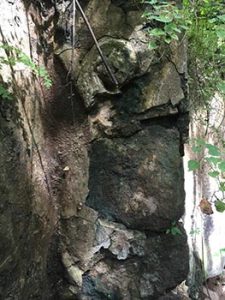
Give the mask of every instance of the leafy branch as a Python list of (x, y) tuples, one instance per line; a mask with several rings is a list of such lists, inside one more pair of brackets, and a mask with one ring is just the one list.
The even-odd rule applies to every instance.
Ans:
[(150, 49), (157, 49), (162, 42), (169, 44), (174, 40), (179, 40), (179, 36), (183, 31), (188, 29), (188, 25), (191, 21), (186, 18), (183, 18), (184, 11), (178, 8), (175, 2), (168, 1), (152, 0), (143, 0), (142, 3), (148, 4), (145, 12), (143, 15), (147, 24), (147, 31), (151, 39), (148, 45)]
[[(50, 88), (52, 85), (52, 81), (45, 67), (41, 66), (40, 67), (32, 61), (32, 59), (26, 54), (20, 50), (20, 49), (8, 44), (9, 43), (3, 43), (5, 44), (0, 44), (0, 49), (1, 49), (5, 50), (6, 54), (6, 56), (0, 56), (0, 69), (1, 69), (3, 65), (7, 65), (11, 67), (14, 67), (17, 63), (21, 63), (26, 66), (30, 68), (35, 75), (40, 78), (43, 79), (43, 83), (46, 88)], [(5, 83), (1, 84), (0, 85), (0, 95), (3, 99), (8, 100), (12, 100), (12, 95), (8, 90)]]
[(220, 191), (222, 195), (221, 199), (218, 198), (214, 192), (214, 196), (216, 199), (215, 203), (215, 207), (218, 212), (225, 212), (225, 182), (224, 178), (225, 170), (225, 149), (221, 149), (213, 144), (207, 143), (202, 139), (194, 139), (192, 147), (192, 151), (196, 154), (202, 154), (202, 158), (198, 160), (188, 160), (188, 167), (189, 171), (195, 171), (199, 169), (203, 166), (208, 166), (208, 176), (215, 179), (218, 185), (218, 191)]
[(178, 226), (177, 227), (177, 223), (174, 221), (173, 223), (172, 221), (171, 227), (166, 230), (166, 234), (170, 234), (174, 236), (178, 235), (182, 235), (182, 233)]
[(197, 1), (183, 0), (182, 5), (178, 7), (175, 1), (151, 0), (141, 0), (147, 6), (143, 16), (145, 23), (144, 27), (150, 38), (148, 46), (152, 50), (156, 50), (164, 44), (168, 45), (173, 41), (181, 40), (182, 36), (186, 36), (189, 42), (190, 72), (195, 73), (189, 80), (189, 84), (194, 94), (192, 98), (193, 100), (192, 106), (193, 110), (200, 107), (208, 108), (211, 99), (217, 91), (221, 94), (225, 94), (225, 76), (224, 72), (225, 60), (225, 7), (222, 0), (215, 1), (211, 0)]

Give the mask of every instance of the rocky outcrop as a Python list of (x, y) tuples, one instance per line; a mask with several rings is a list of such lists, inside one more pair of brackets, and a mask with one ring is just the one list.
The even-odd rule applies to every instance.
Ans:
[[(33, 144), (31, 159), (27, 153), (16, 162), (3, 163), (7, 155), (6, 147), (11, 140), (2, 145), (0, 165), (5, 168), (3, 174), (5, 185), (13, 186), (13, 192), (0, 188), (6, 199), (2, 206), (2, 227), (0, 237), (6, 233), (12, 240), (7, 247), (13, 253), (14, 244), (19, 249), (26, 247), (24, 253), (20, 250), (9, 260), (5, 247), (2, 251), (3, 257), (0, 263), (0, 272), (7, 271), (15, 264), (13, 285), (6, 277), (1, 283), (3, 299), (97, 299), (159, 299), (185, 279), (188, 271), (188, 251), (185, 232), (178, 222), (184, 212), (184, 183), (182, 162), (183, 142), (186, 138), (188, 121), (186, 78), (186, 42), (173, 43), (168, 49), (152, 51), (148, 47), (149, 37), (144, 29), (142, 15), (145, 7), (135, 1), (86, 0), (81, 3), (108, 64), (118, 83), (116, 86), (106, 69), (83, 19), (69, 1), (56, 1), (55, 8), (51, 1), (35, 3), (24, 1), (33, 36), (37, 38), (37, 43), (31, 42), (33, 53), (48, 62), (48, 67), (53, 79), (53, 86), (49, 92), (36, 83), (36, 102), (22, 101), (18, 95), (19, 111), (24, 122), (22, 128), (29, 138), (20, 146), (24, 152)], [(15, 210), (7, 210), (11, 197), (20, 208), (21, 216), (17, 226), (13, 217)], [(24, 275), (27, 269), (21, 266), (26, 258), (29, 272)], [(38, 120), (38, 125), (30, 125), (30, 120)], [(26, 176), (18, 178), (21, 168)], [(2, 102), (1, 107), (3, 114), (7, 111)], [(9, 169), (15, 167), (17, 171), (13, 175)], [(54, 62), (51, 55), (53, 47), (55, 52)], [(10, 118), (13, 125), (17, 119)], [(28, 257), (34, 249), (35, 255)], [(12, 286), (17, 285), (17, 289), (13, 291)], [(56, 40), (52, 44), (52, 34)], [(11, 221), (6, 223), (6, 215)], [(18, 137), (24, 136), (18, 131)], [(17, 138), (15, 145), (20, 145)], [(17, 135), (13, 126), (12, 131)]]
[(166, 128), (156, 125), (152, 125), (136, 133), (130, 137), (111, 139), (103, 138), (93, 142), (90, 153), (89, 194), (86, 203), (97, 211), (103, 216), (109, 219), (114, 219), (130, 228), (142, 230), (161, 231), (165, 230), (171, 226), (171, 220), (177, 220), (183, 213), (183, 201), (184, 197), (183, 182), (183, 175), (179, 150), (179, 134), (177, 129), (173, 128)]
[[(184, 187), (182, 161), (182, 143), (185, 138), (188, 115), (185, 83), (186, 73), (186, 53), (185, 42), (179, 46), (174, 43), (165, 55), (158, 54), (148, 49), (148, 37), (142, 27), (141, 8), (124, 2), (117, 3), (106, 1), (99, 8), (96, 1), (89, 1), (84, 8), (106, 60), (118, 82), (118, 86), (114, 85), (90, 36), (84, 42), (83, 37), (84, 24), (78, 22), (76, 29), (76, 38), (80, 43), (76, 50), (70, 50), (66, 43), (56, 51), (68, 72), (71, 66), (71, 58), (76, 56), (72, 77), (89, 115), (90, 143), (88, 154), (89, 164), (88, 177), (82, 180), (88, 183), (88, 193), (85, 200), (74, 215), (63, 219), (62, 234), (65, 240), (62, 244), (65, 251), (62, 257), (69, 255), (71, 264), (64, 263), (68, 278), (67, 287), (71, 296), (78, 295), (82, 299), (156, 299), (185, 279), (188, 268), (188, 252), (185, 234), (177, 235), (166, 234), (167, 229), (179, 220), (184, 210)], [(133, 23), (125, 27), (118, 22), (121, 13), (128, 22), (131, 15)], [(61, 18), (61, 27), (66, 28), (65, 24)], [(96, 16), (101, 9), (100, 21)], [(114, 24), (109, 24), (109, 15)], [(104, 34), (100, 31), (104, 25)]]

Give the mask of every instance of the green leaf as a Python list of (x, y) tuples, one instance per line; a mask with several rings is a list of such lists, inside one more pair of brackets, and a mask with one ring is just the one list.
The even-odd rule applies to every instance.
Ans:
[(192, 151), (195, 153), (200, 153), (203, 149), (204, 148), (200, 145), (196, 145), (192, 146)]
[(222, 161), (218, 166), (219, 169), (223, 172), (225, 172), (225, 161)]
[(225, 182), (220, 182), (219, 186), (219, 190), (223, 192), (225, 191)]
[(44, 81), (44, 85), (46, 88), (50, 88), (52, 85), (52, 80), (48, 78), (45, 78)]
[(217, 171), (210, 171), (212, 172), (208, 172), (208, 174), (209, 176), (214, 178), (218, 177), (220, 173)]
[(195, 141), (196, 144), (200, 146), (201, 144), (201, 146), (205, 146), (206, 143), (204, 139), (198, 138), (196, 138)]
[(0, 84), (0, 97), (1, 97), (5, 100), (11, 100), (13, 99), (12, 95), (4, 86)]
[(212, 157), (206, 157), (205, 160), (209, 162), (210, 163), (211, 163), (216, 166), (220, 161), (221, 163), (221, 158), (210, 156)]
[(18, 57), (18, 61), (29, 67), (33, 69), (35, 69), (35, 65), (34, 63), (29, 56), (24, 53), (21, 52)]
[(168, 23), (170, 24), (166, 24), (164, 27), (164, 29), (167, 33), (171, 33), (176, 32), (181, 33), (181, 30), (173, 23)]
[[(181, 28), (180, 30), (177, 26), (175, 29), (174, 27), (174, 31), (178, 33), (181, 33)], [(187, 27), (186, 28), (187, 30)]]
[(189, 234), (192, 235), (196, 234), (200, 234), (200, 232), (201, 232), (199, 228), (195, 228), (197, 229), (192, 229)]
[(165, 33), (162, 29), (158, 28), (154, 28), (156, 29), (152, 29), (149, 33), (150, 35), (158, 37), (158, 36), (162, 36), (166, 34)]
[(171, 228), (171, 234), (175, 236), (176, 235), (181, 235), (182, 233), (180, 229), (176, 226), (175, 226)]
[(173, 39), (169, 36), (170, 37), (167, 37), (163, 40), (168, 44), (170, 44), (172, 40)]
[(144, 3), (149, 3), (147, 4), (153, 5), (157, 3), (159, 1), (157, 0), (146, 0), (148, 1), (144, 1)]
[(189, 160), (188, 163), (188, 170), (191, 171), (195, 171), (193, 170), (199, 169), (200, 165), (200, 162), (199, 162), (195, 160)]
[(178, 34), (173, 33), (172, 35), (171, 33), (171, 38), (174, 40), (179, 40), (178, 36), (176, 35)]
[(210, 19), (207, 21), (211, 24), (215, 23), (219, 20), (217, 18), (213, 18), (211, 19)]
[(218, 148), (218, 147), (215, 146), (211, 144), (206, 144), (206, 148), (208, 149), (208, 153), (213, 156), (220, 156), (221, 154)]
[(148, 43), (148, 47), (150, 50), (154, 50), (158, 48), (157, 44), (154, 42), (150, 42)]
[(225, 81), (221, 82), (217, 85), (217, 87), (221, 92), (225, 93)]
[(42, 66), (37, 69), (39, 77), (40, 75), (40, 77), (44, 77), (49, 74), (47, 73), (46, 69)]
[(217, 18), (223, 22), (225, 22), (225, 14), (223, 15), (217, 16)]
[(215, 207), (217, 211), (222, 213), (223, 212), (225, 211), (225, 203), (222, 201), (221, 200), (217, 200), (215, 203)]
[(216, 29), (216, 33), (217, 37), (223, 40), (225, 40), (225, 29), (219, 28), (220, 29)]
[(169, 23), (173, 21), (173, 17), (168, 15), (158, 15), (160, 16), (156, 16), (153, 18), (157, 21), (164, 23)]

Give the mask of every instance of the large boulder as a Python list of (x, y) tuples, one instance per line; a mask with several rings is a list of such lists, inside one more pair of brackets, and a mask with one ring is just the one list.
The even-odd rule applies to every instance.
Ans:
[(128, 138), (108, 139), (102, 139), (95, 141), (92, 145), (90, 153), (90, 172), (89, 187), (90, 191), (86, 204), (90, 206), (109, 219), (116, 220), (131, 228), (156, 231), (164, 230), (169, 227), (172, 222), (178, 220), (183, 214), (184, 189), (183, 184), (183, 173), (182, 162), (179, 151), (179, 134), (177, 129), (173, 128), (168, 128), (154, 125)]
[(185, 235), (181, 234), (176, 236), (163, 234), (153, 237), (146, 238), (142, 248), (142, 255), (134, 253), (127, 260), (119, 261), (113, 258), (109, 253), (107, 258), (98, 262), (92, 269), (83, 275), (83, 295), (82, 299), (89, 300), (112, 299), (120, 299), (135, 300), (144, 299), (153, 300), (157, 299), (168, 289), (172, 289), (187, 276), (188, 266), (188, 260), (184, 261), (179, 260), (181, 256), (188, 256), (188, 249)]

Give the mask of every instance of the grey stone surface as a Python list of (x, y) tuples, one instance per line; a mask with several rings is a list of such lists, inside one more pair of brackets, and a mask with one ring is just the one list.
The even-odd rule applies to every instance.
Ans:
[[(23, 10), (18, 6), (8, 8), (17, 10), (29, 26), (31, 36), (28, 52), (33, 49), (34, 60), (45, 62), (54, 81), (50, 91), (45, 90), (40, 81), (33, 82), (33, 75), (23, 72), (15, 78), (23, 84), (17, 86), (16, 101), (7, 106), (0, 98), (0, 168), (0, 213), (0, 298), (5, 300), (60, 299), (102, 300), (107, 299), (135, 300), (144, 299), (155, 300), (164, 295), (185, 279), (188, 271), (188, 252), (185, 233), (173, 236), (164, 232), (183, 215), (184, 206), (183, 168), (180, 151), (182, 147), (182, 124), (186, 129), (188, 124), (181, 121), (188, 113), (186, 102), (186, 92), (182, 76), (186, 73), (186, 46), (178, 47), (174, 44), (166, 50), (167, 57), (148, 49), (148, 37), (143, 29), (143, 6), (134, 1), (116, 0), (85, 0), (80, 1), (106, 59), (119, 83), (119, 90), (115, 88), (100, 58), (86, 25), (78, 12), (76, 18), (76, 36), (72, 36), (73, 10), (68, 1), (56, 1), (57, 14), (54, 18), (55, 8), (52, 1), (26, 2)], [(11, 37), (15, 38), (16, 34), (10, 31)], [(53, 52), (58, 55), (52, 60)], [(67, 85), (70, 75), (72, 82)]]
[(179, 135), (177, 129), (169, 129), (159, 126), (153, 126), (140, 132), (129, 138), (121, 139), (102, 139), (93, 143), (90, 153), (90, 165), (89, 194), (86, 204), (90, 206), (106, 217), (120, 222), (131, 228), (156, 231), (164, 230), (170, 226), (171, 222), (180, 218), (183, 213), (184, 192), (183, 183), (183, 176), (182, 163), (179, 151)]
[(158, 299), (160, 295), (162, 295), (166, 289), (173, 288), (186, 274), (188, 267), (188, 262), (181, 262), (179, 257), (183, 255), (188, 255), (188, 248), (187, 248), (185, 235), (174, 236), (170, 235), (158, 235), (160, 236), (147, 238), (144, 249), (145, 254), (142, 258), (134, 256), (127, 260), (123, 261), (113, 260), (109, 258), (99, 262), (88, 272), (84, 276), (83, 294), (87, 296), (83, 299), (131, 299)]
[[(147, 48), (147, 44), (139, 42), (135, 43), (125, 40), (106, 37), (99, 40), (99, 44), (106, 59), (106, 60), (118, 82), (120, 88), (127, 83), (133, 78), (144, 74), (148, 69), (153, 58), (153, 53)], [(87, 108), (89, 108), (94, 105), (97, 100), (96, 98), (103, 97), (108, 94), (118, 94), (119, 92), (114, 85), (114, 84), (103, 63), (95, 46), (91, 50), (84, 58), (78, 75), (77, 76), (77, 86)], [(65, 61), (64, 63), (67, 64), (66, 57), (63, 57)]]

